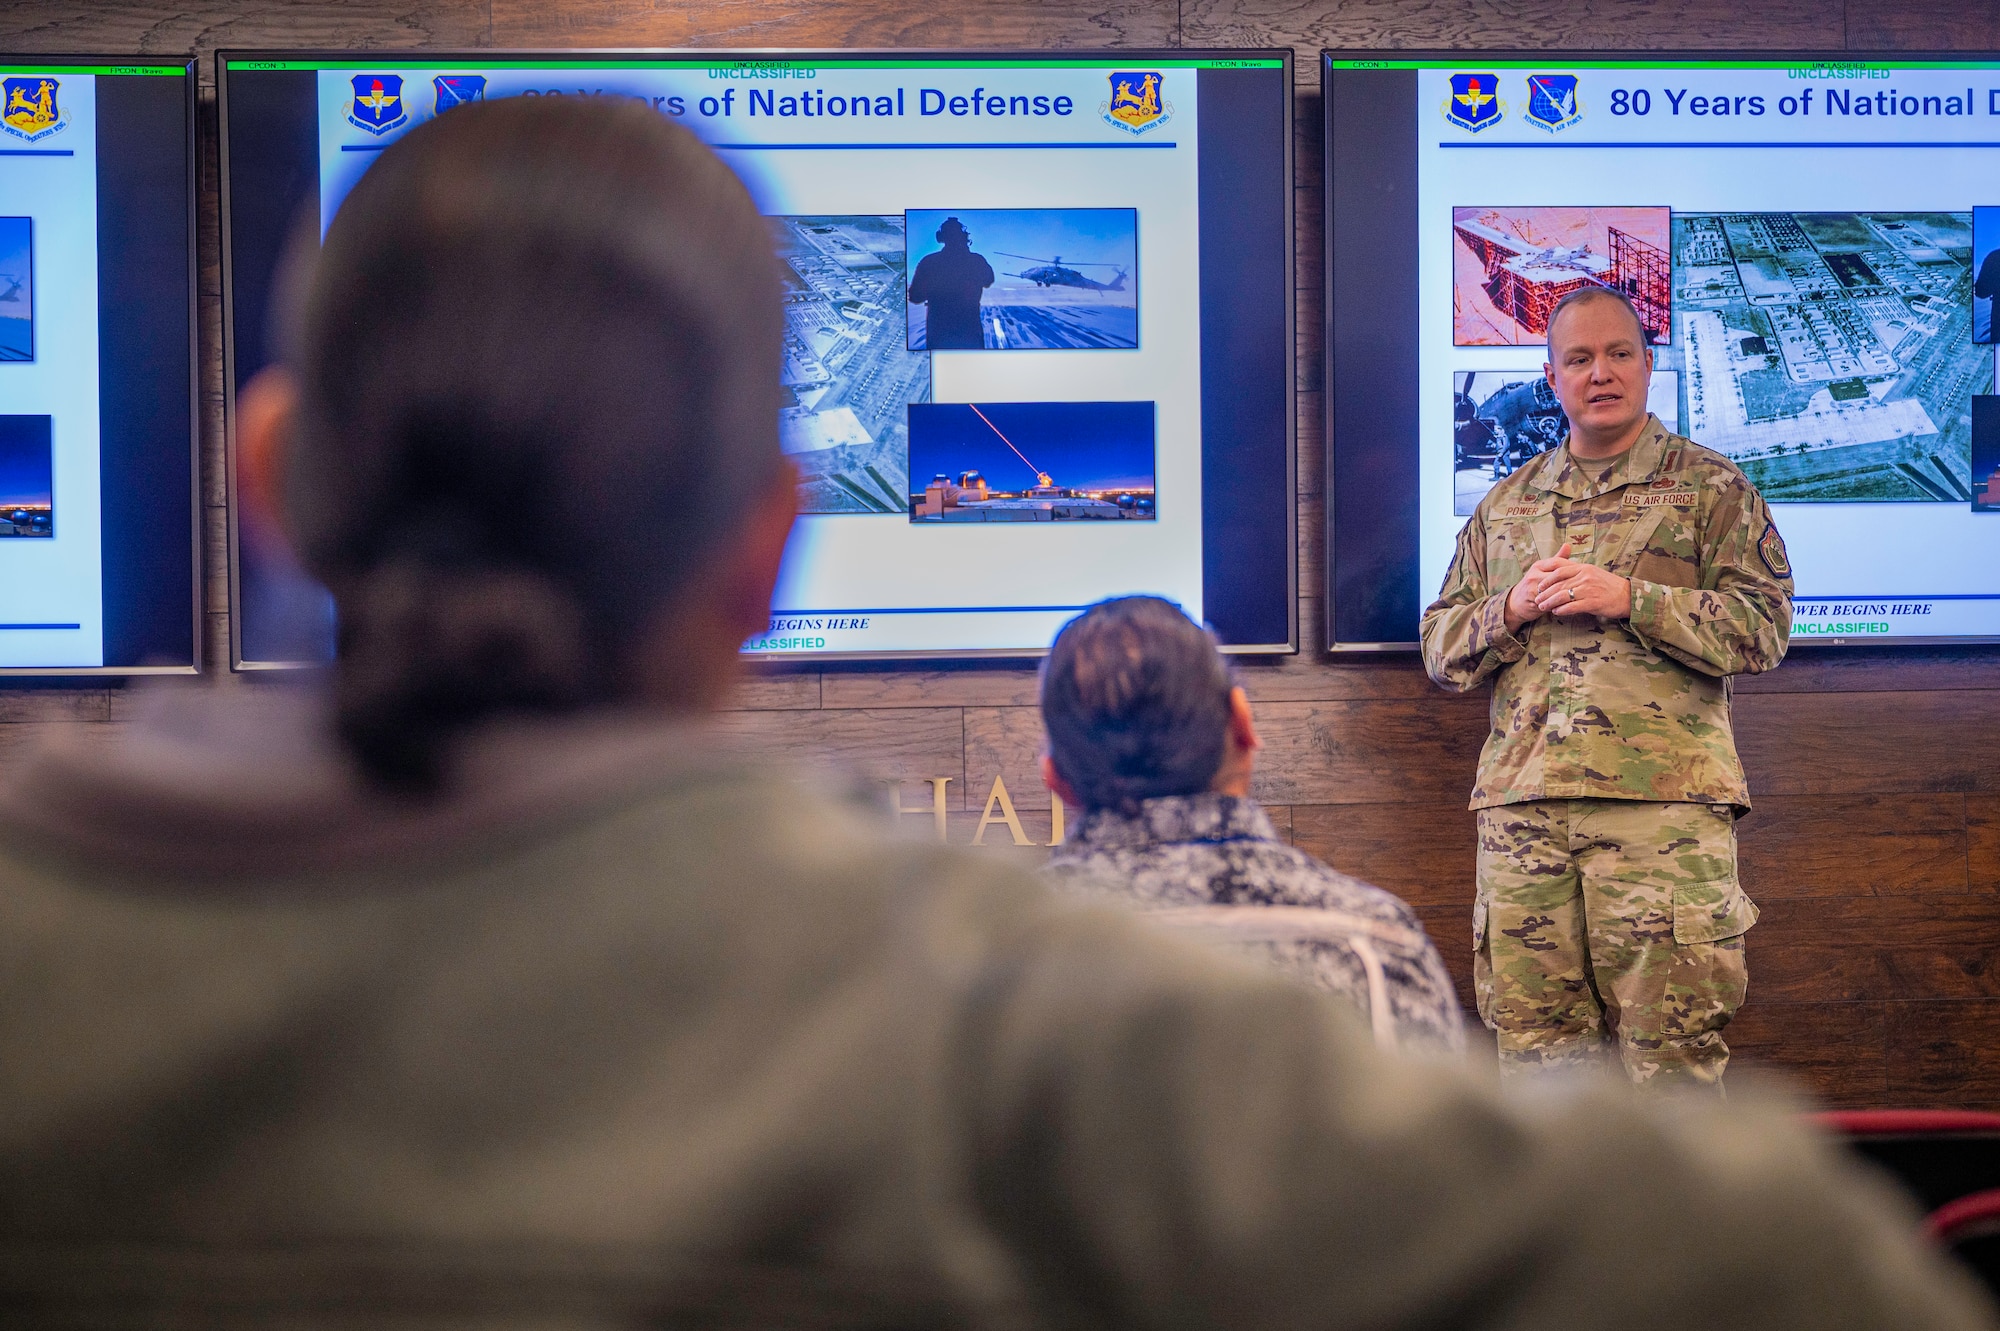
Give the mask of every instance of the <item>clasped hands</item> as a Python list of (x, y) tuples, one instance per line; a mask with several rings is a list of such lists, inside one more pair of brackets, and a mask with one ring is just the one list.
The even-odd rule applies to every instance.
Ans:
[(1570, 559), (1571, 545), (1566, 541), (1555, 555), (1535, 562), (1509, 592), (1504, 605), (1504, 616), (1509, 634), (1549, 613), (1561, 618), (1589, 614), (1604, 620), (1628, 619), (1631, 609), (1631, 586), (1627, 579), (1594, 565)]

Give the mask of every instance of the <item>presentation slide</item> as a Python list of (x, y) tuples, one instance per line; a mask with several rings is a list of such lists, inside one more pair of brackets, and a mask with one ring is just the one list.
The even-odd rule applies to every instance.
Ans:
[(192, 668), (194, 664), (192, 338), (189, 68), (17, 63), (0, 56), (0, 670), (23, 672)]
[(99, 494), (99, 377), (96, 197), (95, 78), (14, 73), (0, 78), (0, 208), (13, 215), (0, 217), (0, 392), (0, 659), (13, 666), (97, 666), (103, 664), (102, 577)]
[[(714, 145), (753, 191), (783, 265), (788, 324), (779, 441), (800, 473), (800, 516), (767, 632), (745, 645), (759, 656), (1015, 653), (1042, 651), (1068, 617), (1102, 597), (1144, 591), (1173, 599), (1236, 647), (1294, 647), (1287, 63), (1275, 54), (1093, 56), (703, 58), (674, 61), (226, 57), (232, 276), (238, 291), (262, 290), (247, 270), (270, 249), (261, 232), (285, 219), (241, 195), (272, 175), (273, 146), (239, 143), (238, 126), (286, 96), (310, 90), (312, 181), (322, 229), (378, 153), (414, 126), (468, 102), (508, 96), (613, 96), (639, 99)], [(237, 382), (247, 365), (243, 299), (234, 300)], [(256, 660), (254, 613), (247, 605), (242, 658)], [(272, 214), (245, 226), (238, 205)]]
[[(1594, 61), (1570, 57), (1357, 59), (1328, 53), (1331, 208), (1352, 212), (1407, 182), (1401, 240), (1385, 255), (1382, 235), (1337, 235), (1330, 258), (1337, 328), (1373, 283), (1404, 292), (1384, 348), (1333, 362), (1333, 398), (1381, 390), (1354, 378), (1370, 361), (1403, 360), (1390, 392), (1408, 411), (1398, 437), (1370, 438), (1333, 410), (1334, 479), (1385, 465), (1363, 453), (1401, 450), (1389, 463), (1409, 489), (1407, 506), (1357, 518), (1333, 552), (1346, 576), (1394, 551), (1414, 579), (1407, 595), (1367, 597), (1335, 574), (1336, 638), (1355, 643), (1413, 641), (1418, 614), (1442, 583), (1460, 526), (1496, 480), (1566, 437), (1568, 427), (1543, 377), (1550, 310), (1568, 293), (1593, 284), (1625, 292), (1637, 308), (1656, 357), (1649, 406), (1667, 426), (1732, 459), (1770, 500), (1796, 576), (1794, 642), (2000, 638), (2000, 530), (1989, 402), (1996, 385), (1990, 306), (2000, 294), (2000, 65), (1842, 61)], [(1352, 113), (1365, 102), (1395, 113), (1366, 127)], [(1361, 277), (1363, 244), (1385, 271)]]

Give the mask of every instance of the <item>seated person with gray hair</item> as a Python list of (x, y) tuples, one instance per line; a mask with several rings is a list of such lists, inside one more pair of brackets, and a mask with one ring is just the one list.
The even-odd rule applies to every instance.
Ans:
[(1174, 605), (1157, 597), (1133, 596), (1100, 602), (1063, 627), (1043, 672), (1041, 707), (1049, 744), (1042, 771), (1051, 791), (1085, 813), (1049, 864), (1049, 874), (1063, 884), (1121, 897), (1151, 910), (1162, 922), (1258, 952), (1292, 973), (1351, 1002), (1369, 1017), (1378, 1045), (1458, 1050), (1464, 1046), (1460, 1009), (1443, 962), (1411, 909), (1394, 895), (1337, 871), (1284, 842), (1248, 791), (1258, 739), (1249, 704), (1209, 634)]

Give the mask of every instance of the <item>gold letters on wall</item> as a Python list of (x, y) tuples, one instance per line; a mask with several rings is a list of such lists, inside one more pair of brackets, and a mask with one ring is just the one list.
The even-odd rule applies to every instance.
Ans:
[[(983, 845), (988, 827), (1002, 823), (1007, 829), (1015, 846), (1035, 845), (1025, 830), (1001, 776), (996, 775), (971, 839), (972, 845)], [(910, 806), (903, 803), (902, 781), (890, 781), (894, 811), (901, 816), (932, 816), (936, 840), (943, 843), (949, 840), (947, 788), (953, 777), (913, 778), (928, 783), (931, 791), (930, 803)], [(1047, 846), (1058, 846), (1065, 836), (1066, 810), (1062, 800), (1051, 792), (1051, 830)]]

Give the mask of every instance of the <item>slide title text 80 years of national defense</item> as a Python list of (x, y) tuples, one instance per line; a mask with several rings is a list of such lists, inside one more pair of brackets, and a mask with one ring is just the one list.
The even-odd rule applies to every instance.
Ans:
[[(933, 88), (906, 89), (900, 86), (875, 94), (833, 94), (807, 89), (794, 93), (771, 89), (750, 88), (739, 103), (735, 87), (724, 88), (719, 95), (693, 99), (693, 114), (710, 118), (735, 116), (827, 118), (852, 117), (890, 118), (914, 114), (920, 116), (1068, 117), (1076, 111), (1072, 97), (994, 93), (979, 85), (962, 94)], [(690, 99), (677, 95), (641, 97), (655, 109), (676, 117), (690, 114)], [(551, 88), (546, 90), (523, 90), (525, 96), (629, 96), (608, 90)], [(730, 71), (724, 76), (746, 78), (772, 78), (770, 74), (745, 75)]]
[[(1948, 95), (1905, 93), (1893, 87), (1875, 90), (1835, 87), (1818, 88), (1809, 85), (1792, 94), (1774, 98), (1761, 94), (1726, 95), (1713, 93), (1690, 95), (1688, 88), (1612, 88), (1607, 109), (1611, 115), (1645, 117), (1659, 112), (1672, 117), (1759, 117), (1774, 113), (1782, 117), (1969, 117), (1980, 113), (1974, 87)], [(1985, 89), (1984, 114), (2000, 117), (2000, 87)]]

